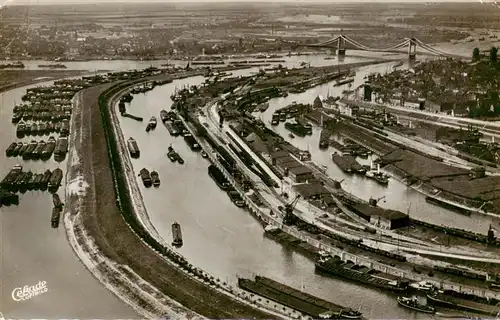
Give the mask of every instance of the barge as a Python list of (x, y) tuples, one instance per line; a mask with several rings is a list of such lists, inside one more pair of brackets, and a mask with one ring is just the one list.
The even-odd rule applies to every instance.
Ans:
[(231, 190), (227, 192), (230, 199), (237, 207), (242, 208), (246, 206), (245, 202), (238, 192), (234, 190)]
[(347, 279), (382, 289), (399, 292), (403, 292), (408, 289), (409, 281), (396, 279), (390, 275), (379, 272), (367, 267), (357, 265), (350, 261), (344, 262), (337, 256), (332, 257), (327, 255), (321, 255), (315, 264), (315, 270), (320, 273), (333, 276)]
[(59, 137), (56, 142), (54, 153), (54, 160), (58, 161), (59, 162), (64, 160), (68, 151), (68, 138), (66, 137)]
[(61, 209), (57, 207), (53, 207), (52, 211), (51, 220), (51, 224), (52, 228), (58, 228), (59, 224), (60, 218)]
[(0, 207), (4, 205), (7, 206), (14, 205), (18, 205), (19, 203), (19, 196), (16, 194), (10, 191), (0, 188)]
[(52, 175), (52, 173), (50, 170), (46, 170), (43, 174), (38, 187), (41, 190), (45, 190), (48, 188), (48, 184), (50, 179)]
[(33, 153), (35, 150), (38, 144), (37, 141), (33, 140), (28, 144), (28, 145), (24, 152), (23, 151), (22, 156), (23, 160), (28, 160), (32, 158)]
[(136, 141), (131, 136), (127, 141), (127, 146), (131, 157), (134, 158), (139, 158), (140, 156), (140, 151)]
[(6, 150), (6, 156), (8, 157), (12, 157), (14, 153), (14, 151), (16, 148), (18, 144), (15, 142), (14, 142), (10, 144)]
[(139, 122), (142, 122), (143, 120), (143, 118), (138, 116), (133, 115), (126, 112), (121, 113), (121, 115), (123, 115), (121, 116), (135, 120)]
[(329, 145), (329, 141), (331, 134), (331, 132), (330, 131), (326, 129), (322, 129), (321, 134), (320, 132), (319, 148), (322, 149), (328, 149)]
[(335, 164), (339, 166), (341, 170), (347, 173), (354, 173), (365, 174), (367, 170), (356, 161), (355, 157), (351, 156), (344, 156), (339, 154), (335, 152), (336, 153), (332, 153), (332, 160)]
[(56, 146), (56, 141), (54, 137), (52, 135), (48, 140), (45, 147), (41, 153), (40, 159), (41, 157), (41, 159), (46, 161), (46, 160), (50, 159), (50, 158), (55, 150)]
[(61, 184), (61, 183), (63, 176), (63, 172), (60, 168), (56, 168), (51, 174), (50, 178), (48, 182), (48, 188), (49, 192), (54, 193), (57, 191)]
[(430, 196), (426, 196), (425, 198), (426, 202), (430, 203), (449, 210), (462, 214), (470, 216), (472, 212), (473, 211), (458, 206), (441, 200), (437, 198)]
[(218, 187), (224, 191), (227, 191), (231, 189), (231, 185), (220, 170), (214, 165), (213, 164), (208, 167), (208, 173), (210, 177), (214, 180)]
[(452, 292), (448, 294), (444, 291), (440, 290), (440, 291), (433, 293), (427, 294), (427, 298), (430, 303), (434, 305), (441, 306), (452, 309), (458, 310), (491, 316), (497, 314), (498, 310), (497, 304), (487, 304), (485, 298), (483, 303), (476, 301), (472, 298), (460, 297), (460, 294)]
[(181, 227), (177, 222), (174, 222), (171, 227), (172, 228), (172, 232), (173, 240), (172, 245), (176, 247), (179, 247), (183, 245), (183, 240), (182, 236)]
[(179, 135), (180, 132), (177, 129), (170, 121), (166, 121), (165, 120), (164, 125), (167, 129), (170, 135), (175, 137)]
[(245, 290), (299, 311), (317, 319), (361, 319), (362, 315), (360, 312), (351, 309), (347, 307), (343, 307), (330, 302), (311, 295), (265, 277), (256, 276), (254, 281), (242, 278), (238, 278), (238, 286)]
[(160, 113), (160, 121), (161, 119), (162, 123), (164, 123), (169, 120), (169, 116), (168, 111), (165, 110), (161, 110)]
[(151, 174), (152, 185), (155, 187), (159, 187), (161, 183), (158, 172), (156, 171), (152, 171)]
[(52, 196), (53, 204), (55, 208), (57, 208), (62, 209), (63, 205), (63, 204), (60, 199), (59, 195), (57, 193), (53, 193)]
[(197, 140), (190, 134), (186, 134), (188, 135), (184, 135), (184, 139), (192, 151), (199, 151), (202, 149)]
[(42, 153), (46, 146), (46, 142), (44, 140), (40, 140), (37, 145), (32, 154), (31, 158), (35, 160), (41, 158)]
[(171, 161), (172, 162), (177, 162), (182, 165), (184, 162), (183, 158), (174, 150), (172, 146), (169, 146), (168, 149), (167, 156)]
[(150, 173), (146, 168), (144, 168), (140, 170), (140, 172), (139, 176), (140, 176), (143, 183), (146, 188), (148, 188), (152, 186), (152, 181)]

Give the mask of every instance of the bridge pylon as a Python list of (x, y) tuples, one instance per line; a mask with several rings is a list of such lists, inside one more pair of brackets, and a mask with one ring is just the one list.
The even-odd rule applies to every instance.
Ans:
[(343, 36), (341, 35), (338, 39), (337, 52), (339, 57), (345, 57), (346, 53), (345, 44), (345, 40)]
[(411, 61), (415, 61), (416, 59), (416, 52), (417, 44), (415, 39), (413, 38), (411, 38), (408, 42), (408, 59)]

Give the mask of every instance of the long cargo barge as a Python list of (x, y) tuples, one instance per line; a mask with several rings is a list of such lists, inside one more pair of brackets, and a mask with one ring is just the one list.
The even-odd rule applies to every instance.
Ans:
[(174, 222), (171, 227), (172, 229), (173, 242), (172, 243), (173, 246), (179, 247), (183, 245), (183, 240), (182, 236), (181, 227), (177, 222)]
[(286, 129), (290, 131), (294, 134), (301, 137), (306, 137), (304, 136), (312, 134), (312, 130), (308, 130), (310, 129), (306, 127), (299, 123), (294, 123), (286, 122), (284, 126)]
[(4, 205), (7, 206), (14, 205), (18, 205), (19, 203), (19, 196), (11, 191), (5, 190), (2, 188), (0, 188), (0, 207)]
[(180, 134), (179, 130), (175, 127), (171, 121), (166, 121), (165, 120), (164, 125), (167, 129), (170, 135), (175, 137), (179, 135)]
[(362, 314), (349, 308), (343, 307), (313, 296), (265, 277), (256, 276), (254, 281), (249, 279), (239, 278), (238, 285), (243, 289), (304, 313), (314, 318), (333, 319), (360, 319)]
[(488, 304), (475, 301), (467, 299), (446, 294), (442, 290), (441, 292), (428, 294), (427, 297), (428, 301), (432, 304), (458, 310), (469, 312), (482, 314), (491, 316), (492, 315), (496, 315), (498, 311), (498, 307), (497, 304)]
[(231, 189), (231, 186), (227, 179), (225, 178), (223, 174), (216, 166), (212, 164), (208, 168), (208, 173), (211, 178), (215, 181), (218, 187), (224, 191), (227, 191)]
[(379, 272), (367, 267), (357, 265), (351, 262), (344, 262), (337, 256), (332, 257), (330, 256), (322, 256), (315, 262), (315, 270), (324, 274), (344, 278), (378, 288), (398, 292), (403, 292), (408, 289), (409, 281), (407, 280), (394, 279), (393, 276)]
[(131, 157), (134, 158), (139, 158), (140, 156), (140, 151), (136, 141), (131, 136), (127, 141), (127, 146)]
[(344, 156), (335, 152), (333, 153), (332, 154), (332, 161), (339, 166), (341, 170), (347, 173), (354, 173), (365, 174), (367, 170), (356, 161), (355, 157), (351, 156)]
[(135, 120), (139, 122), (142, 122), (143, 120), (143, 118), (138, 116), (133, 115), (126, 112), (121, 113), (121, 115), (123, 115), (121, 116)]
[(458, 213), (470, 216), (471, 215), (472, 211), (455, 205), (441, 200), (437, 198), (429, 196), (426, 196), (425, 200), (427, 202), (438, 206)]
[(49, 160), (55, 150), (56, 145), (56, 141), (54, 137), (52, 136), (50, 136), (47, 142), (45, 147), (42, 151), (40, 157), (43, 161)]
[(319, 147), (321, 149), (327, 149), (329, 146), (329, 139), (331, 135), (331, 132), (327, 129), (322, 129), (321, 134), (320, 132)]
[(51, 224), (52, 228), (58, 228), (60, 219), (61, 208), (57, 207), (53, 207), (52, 211), (51, 220)]

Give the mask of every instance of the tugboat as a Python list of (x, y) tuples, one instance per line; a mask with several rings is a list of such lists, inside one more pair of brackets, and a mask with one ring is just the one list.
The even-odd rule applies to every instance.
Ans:
[(167, 156), (170, 160), (171, 162), (175, 162), (177, 159), (177, 154), (171, 145), (170, 147), (169, 145), (168, 149)]
[(203, 149), (200, 153), (200, 155), (204, 158), (208, 158), (208, 155)]
[(151, 177), (152, 183), (154, 187), (159, 187), (161, 182), (160, 181), (159, 175), (158, 172), (154, 171), (152, 171), (150, 175)]
[[(365, 175), (369, 178), (374, 180), (380, 184), (385, 186), (388, 184), (389, 180), (389, 176), (380, 171), (378, 166), (377, 164), (377, 169), (373, 169), (366, 171)], [(370, 167), (373, 168), (373, 165)]]
[(146, 128), (146, 132), (148, 132), (155, 129), (157, 125), (157, 121), (156, 117), (152, 116), (150, 119)]
[(406, 308), (408, 308), (416, 311), (431, 314), (437, 313), (434, 307), (426, 305), (420, 303), (416, 297), (409, 298), (407, 297), (401, 297), (401, 296), (397, 298), (398, 304)]

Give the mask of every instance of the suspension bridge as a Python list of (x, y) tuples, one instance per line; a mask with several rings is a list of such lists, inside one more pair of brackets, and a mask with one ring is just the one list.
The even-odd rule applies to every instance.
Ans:
[(302, 44), (299, 46), (304, 46), (318, 48), (329, 48), (336, 52), (339, 57), (346, 55), (346, 45), (348, 44), (352, 48), (356, 50), (379, 52), (392, 52), (401, 53), (401, 49), (407, 48), (408, 56), (409, 60), (415, 60), (416, 58), (417, 47), (430, 54), (445, 57), (456, 57), (458, 56), (438, 50), (416, 38), (406, 38), (398, 44), (389, 47), (381, 48), (375, 48), (364, 45), (357, 41), (345, 35), (340, 35), (329, 40), (314, 44)]

